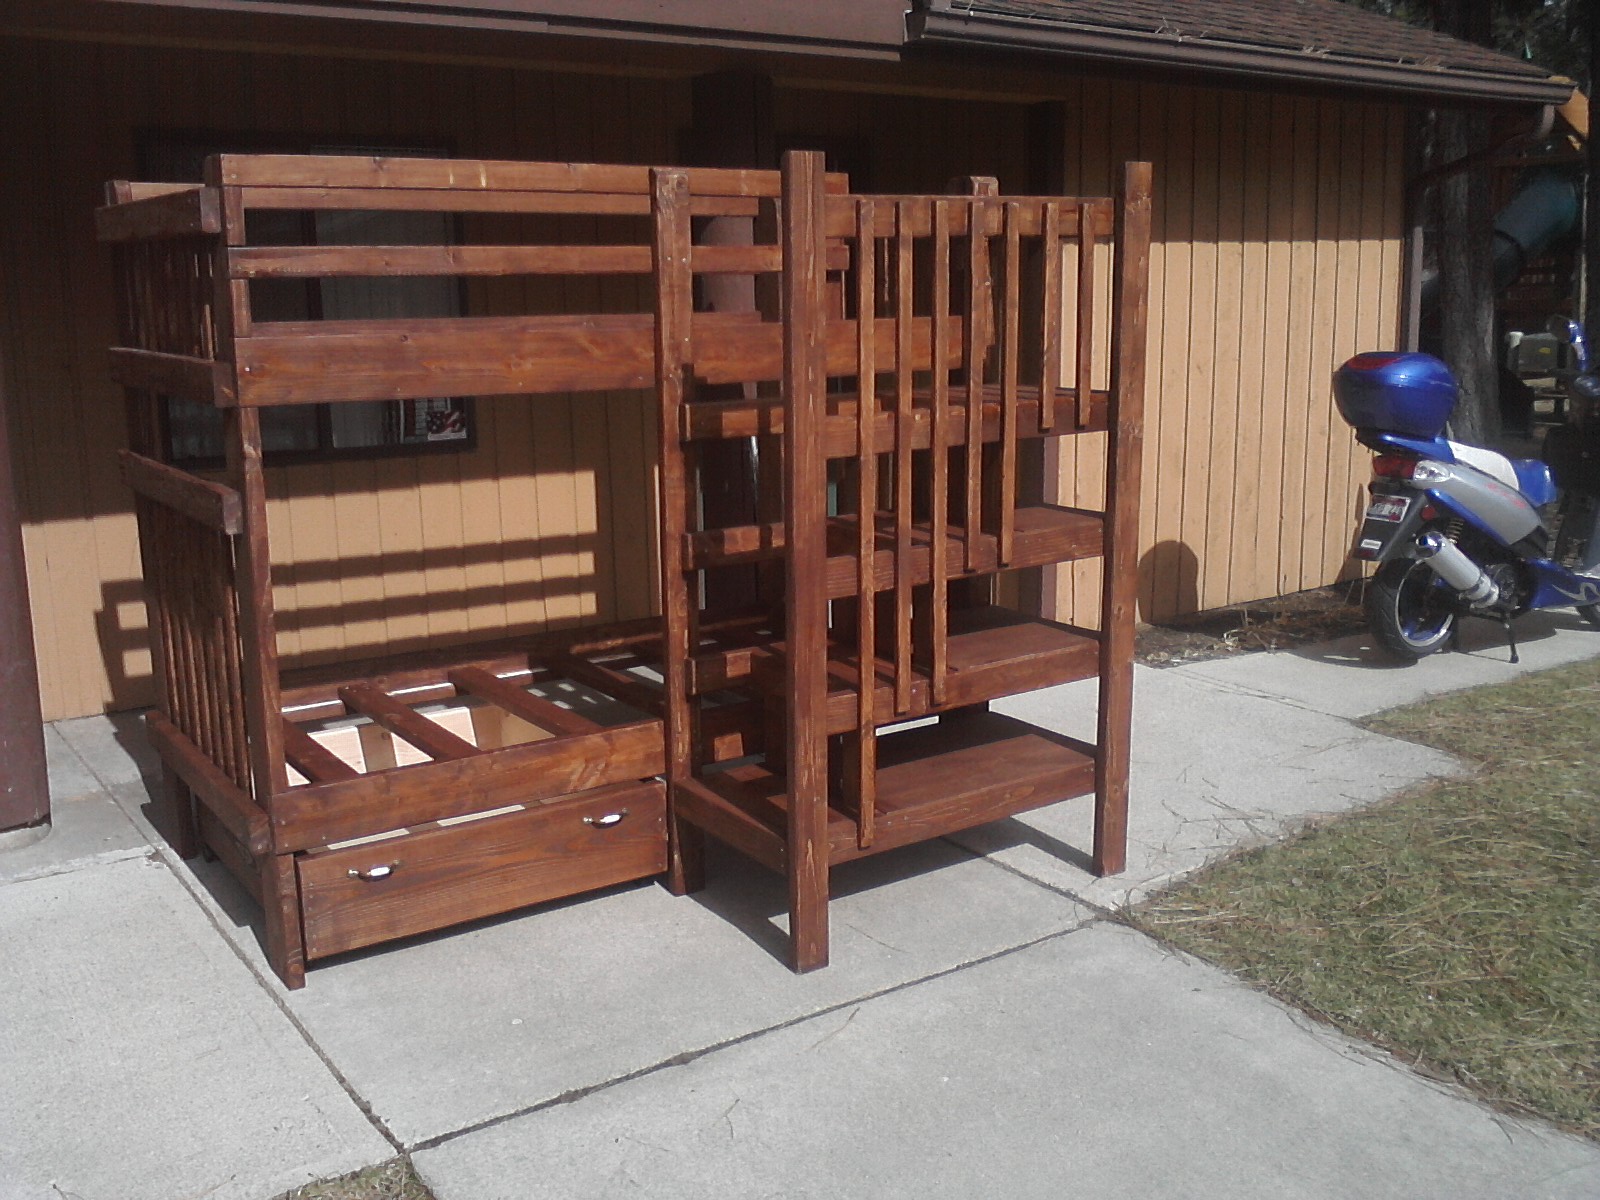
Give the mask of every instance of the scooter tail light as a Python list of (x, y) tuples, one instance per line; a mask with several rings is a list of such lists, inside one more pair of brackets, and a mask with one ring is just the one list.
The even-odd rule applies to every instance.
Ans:
[(1373, 461), (1373, 472), (1376, 477), (1392, 479), (1411, 479), (1418, 461), (1410, 456), (1388, 454), (1377, 456)]

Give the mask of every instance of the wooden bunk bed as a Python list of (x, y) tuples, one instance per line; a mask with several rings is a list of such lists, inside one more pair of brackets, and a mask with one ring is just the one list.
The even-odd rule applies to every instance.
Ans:
[[(165, 765), (177, 850), (215, 854), (263, 904), (268, 961), (288, 986), (301, 986), (308, 960), (662, 872), (675, 892), (699, 886), (705, 831), (789, 875), (795, 968), (826, 961), (827, 865), (1094, 791), (1097, 870), (1120, 870), (1124, 836), (1148, 167), (1131, 167), (1123, 201), (1001, 199), (981, 180), (963, 197), (862, 197), (798, 152), (777, 172), (433, 160), (225, 155), (210, 159), (204, 186), (113, 183), (97, 224), (116, 251), (123, 329), (110, 363), (126, 394), (130, 433), (123, 474), (135, 492), (159, 700), (147, 726)], [(277, 405), (609, 390), (650, 387), (659, 398), (661, 617), (305, 670), (281, 671), (270, 577), (261, 410)], [(253, 280), (384, 276), (538, 276), (643, 275), (654, 304), (646, 311), (285, 322), (252, 318)], [(608, 244), (250, 245), (248, 215), (259, 210), (549, 214), (639, 218)], [(1034, 439), (1109, 429), (1110, 504), (1104, 515), (1018, 501), (1019, 447)], [(1095, 633), (1005, 612), (992, 604), (996, 572), (1097, 555), (1105, 561), (1105, 628)], [(984, 711), (990, 698), (1100, 673), (1099, 747), (1078, 745)], [(703, 529), (704, 446), (754, 438), (761, 504), (748, 524)], [(174, 466), (161, 425), (168, 397), (214, 406), (224, 413), (226, 467), (213, 479)], [(1112, 386), (1091, 390), (1094, 244), (1116, 243)], [(1061, 245), (1076, 244), (1080, 298), (1073, 387), (1037, 366), (1061, 358)], [(696, 312), (697, 275), (760, 276), (760, 312)], [(695, 245), (694, 219), (748, 218), (753, 245)], [(719, 607), (719, 571), (757, 571), (754, 603)], [(933, 730), (891, 727), (933, 714)]]

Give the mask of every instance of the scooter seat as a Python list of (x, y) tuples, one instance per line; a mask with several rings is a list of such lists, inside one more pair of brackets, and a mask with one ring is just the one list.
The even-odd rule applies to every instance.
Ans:
[(1537, 508), (1556, 501), (1557, 489), (1548, 464), (1536, 459), (1512, 459), (1511, 463), (1517, 478), (1519, 491)]

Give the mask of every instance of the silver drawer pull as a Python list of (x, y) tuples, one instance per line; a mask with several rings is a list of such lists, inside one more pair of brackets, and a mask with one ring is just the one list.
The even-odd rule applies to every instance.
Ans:
[(597, 817), (587, 816), (583, 818), (583, 822), (596, 827), (607, 828), (619, 824), (629, 813), (629, 809), (624, 809)]
[(390, 876), (399, 863), (394, 861), (393, 863), (378, 865), (363, 870), (351, 868), (347, 873), (349, 877), (356, 878), (366, 881), (377, 881)]

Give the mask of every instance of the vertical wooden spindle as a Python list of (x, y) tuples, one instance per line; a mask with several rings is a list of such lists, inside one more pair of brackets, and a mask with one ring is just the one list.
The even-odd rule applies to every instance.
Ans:
[(931, 507), (930, 512), (931, 615), (930, 682), (933, 703), (937, 706), (945, 703), (948, 665), (948, 520), (949, 510), (948, 447), (950, 323), (950, 230), (951, 202), (943, 199), (934, 200), (932, 213), (933, 263), (931, 334), (932, 364), (930, 398)]
[(1017, 201), (1005, 203), (1004, 258), (1005, 287), (1002, 309), (1001, 378), (1001, 448), (999, 478), (994, 482), (998, 505), (998, 561), (1001, 566), (1009, 565), (1014, 553), (1018, 437), (1017, 431), (1020, 337), (1020, 232), (1022, 209)]
[(1042, 272), (1041, 325), (1041, 360), (1039, 402), (1039, 422), (1041, 431), (1049, 431), (1054, 428), (1055, 397), (1061, 371), (1061, 267), (1060, 204), (1048, 200), (1043, 207), (1041, 237)]
[(858, 429), (857, 479), (858, 488), (857, 603), (858, 690), (857, 721), (851, 783), (857, 810), (858, 842), (863, 849), (871, 845), (875, 832), (876, 752), (876, 565), (878, 486), (878, 449), (876, 443), (877, 394), (876, 291), (876, 206), (871, 199), (862, 199), (857, 207), (856, 290), (857, 323)]
[(1092, 412), (1092, 369), (1094, 350), (1095, 273), (1094, 264), (1096, 250), (1095, 207), (1091, 201), (1082, 201), (1079, 206), (1079, 232), (1075, 405), (1077, 425), (1082, 429), (1090, 424)]
[(896, 712), (908, 712), (912, 695), (912, 634), (913, 604), (912, 563), (914, 395), (913, 348), (914, 312), (913, 243), (913, 209), (907, 200), (896, 204), (896, 383), (894, 397), (895, 427), (894, 479), (895, 563), (894, 609), (895, 613), (894, 691)]
[(983, 396), (988, 321), (989, 277), (987, 230), (989, 205), (979, 198), (973, 198), (968, 209), (969, 221), (965, 352), (966, 390), (965, 502), (963, 508), (965, 567), (969, 572), (978, 570), (978, 544), (982, 523)]

